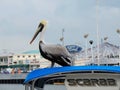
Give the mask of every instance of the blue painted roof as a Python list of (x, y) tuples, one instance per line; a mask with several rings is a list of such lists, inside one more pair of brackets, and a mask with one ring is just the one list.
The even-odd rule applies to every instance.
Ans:
[(68, 66), (66, 67), (59, 67), (49, 68), (39, 69), (35, 70), (30, 73), (29, 73), (24, 82), (25, 83), (27, 83), (32, 80), (37, 78), (41, 78), (52, 75), (60, 73), (75, 72), (90, 71), (94, 70), (95, 71), (102, 71), (109, 72), (120, 73), (120, 66)]

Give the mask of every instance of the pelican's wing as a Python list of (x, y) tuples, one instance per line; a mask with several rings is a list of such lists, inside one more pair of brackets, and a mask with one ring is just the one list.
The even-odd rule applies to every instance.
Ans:
[(41, 47), (43, 51), (46, 55), (47, 57), (57, 60), (55, 62), (63, 66), (67, 66), (72, 65), (72, 61), (70, 60), (72, 60), (71, 53), (70, 55), (66, 48), (60, 45), (45, 45), (45, 44)]
[(60, 45), (45, 45), (42, 47), (42, 51), (43, 49), (45, 53), (46, 52), (48, 54), (56, 55), (60, 55), (69, 57), (70, 55), (66, 48)]

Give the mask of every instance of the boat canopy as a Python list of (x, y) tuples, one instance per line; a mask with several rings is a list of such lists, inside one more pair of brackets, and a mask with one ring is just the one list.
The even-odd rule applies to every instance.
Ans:
[(102, 72), (115, 73), (120, 73), (120, 66), (68, 66), (64, 67), (57, 67), (49, 68), (39, 69), (35, 70), (30, 73), (29, 73), (24, 82), (24, 84), (26, 84), (33, 80), (39, 79), (53, 77), (51, 76), (57, 75), (58, 75), (58, 76), (66, 73), (67, 74), (68, 73), (81, 72), (96, 71)]

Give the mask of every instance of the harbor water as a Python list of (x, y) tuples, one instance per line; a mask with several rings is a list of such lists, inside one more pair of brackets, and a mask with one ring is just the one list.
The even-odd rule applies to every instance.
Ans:
[[(0, 84), (0, 90), (25, 90), (25, 86), (22, 84)], [(20, 79), (25, 79), (27, 75), (27, 73), (23, 73), (21, 74), (13, 74), (15, 75), (9, 74), (0, 74), (0, 79), (6, 79), (4, 80), (9, 79), (17, 79), (15, 80)], [(45, 85), (44, 90), (66, 90), (65, 86), (63, 85)]]
[[(0, 84), (0, 90), (25, 90), (25, 86), (24, 85), (16, 84)], [(44, 90), (66, 90), (65, 86), (61, 85), (45, 85)]]

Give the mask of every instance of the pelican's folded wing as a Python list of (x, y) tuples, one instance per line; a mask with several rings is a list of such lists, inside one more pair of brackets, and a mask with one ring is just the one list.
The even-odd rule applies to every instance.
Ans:
[(49, 54), (59, 55), (66, 56), (70, 56), (70, 55), (66, 48), (60, 45), (44, 45), (46, 46), (42, 47), (44, 51), (45, 52)]

